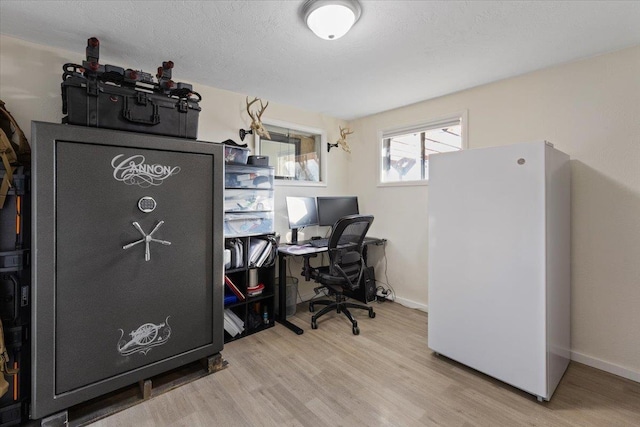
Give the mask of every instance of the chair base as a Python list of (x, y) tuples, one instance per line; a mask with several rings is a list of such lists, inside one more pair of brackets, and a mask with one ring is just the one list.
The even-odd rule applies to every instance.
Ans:
[(359, 328), (357, 322), (348, 309), (351, 308), (367, 310), (370, 318), (375, 318), (375, 313), (371, 307), (361, 304), (347, 302), (344, 296), (340, 293), (336, 293), (336, 301), (326, 300), (320, 300), (309, 302), (309, 311), (314, 313), (316, 304), (326, 305), (319, 312), (312, 316), (311, 325), (313, 329), (317, 329), (317, 319), (327, 313), (334, 311), (344, 314), (350, 321), (352, 325), (352, 331), (354, 335), (359, 335)]

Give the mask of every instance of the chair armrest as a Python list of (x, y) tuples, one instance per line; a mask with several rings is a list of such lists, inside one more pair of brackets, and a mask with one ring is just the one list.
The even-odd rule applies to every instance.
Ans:
[(302, 275), (304, 276), (305, 280), (306, 281), (310, 281), (311, 275), (311, 271), (315, 269), (314, 268), (310, 266), (310, 258), (315, 257), (318, 255), (314, 253), (312, 254), (307, 254), (303, 256), (303, 266)]

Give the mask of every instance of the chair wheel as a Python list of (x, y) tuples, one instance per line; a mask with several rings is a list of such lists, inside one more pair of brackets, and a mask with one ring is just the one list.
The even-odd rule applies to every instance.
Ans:
[(317, 323), (317, 322), (312, 320), (311, 324), (312, 328), (312, 329), (316, 329), (318, 328)]
[(376, 317), (376, 313), (374, 312), (372, 308), (370, 308), (369, 311), (369, 316), (370, 318), (374, 318)]
[(352, 331), (354, 335), (359, 335), (359, 333), (360, 331), (358, 326), (353, 326)]
[(311, 302), (309, 305), (309, 310), (310, 312), (314, 312), (315, 310), (314, 311), (314, 306)]

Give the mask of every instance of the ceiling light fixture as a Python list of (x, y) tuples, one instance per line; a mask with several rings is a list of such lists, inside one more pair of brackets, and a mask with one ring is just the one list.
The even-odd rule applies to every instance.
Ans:
[(308, 0), (303, 6), (301, 10), (303, 19), (309, 28), (319, 37), (326, 40), (335, 40), (345, 35), (358, 20), (361, 14), (361, 6), (357, 0)]

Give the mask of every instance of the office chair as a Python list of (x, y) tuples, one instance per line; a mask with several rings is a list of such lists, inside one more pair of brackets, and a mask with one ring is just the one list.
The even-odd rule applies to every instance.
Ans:
[(346, 302), (343, 291), (352, 291), (359, 288), (365, 267), (365, 262), (363, 257), (364, 239), (375, 217), (368, 215), (351, 215), (339, 219), (333, 227), (328, 244), (329, 265), (315, 268), (305, 265), (305, 275), (312, 278), (335, 295), (335, 301), (329, 300), (318, 300), (309, 302), (309, 311), (313, 312), (316, 304), (327, 305), (316, 314), (312, 316), (311, 325), (313, 329), (317, 329), (317, 319), (325, 314), (335, 310), (339, 313), (343, 313), (352, 323), (352, 331), (354, 335), (359, 335), (358, 324), (348, 309), (351, 308), (367, 310), (370, 318), (375, 318), (375, 313), (371, 307), (361, 304)]

